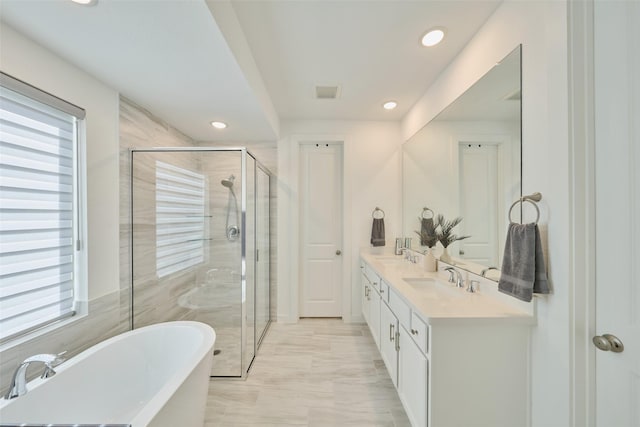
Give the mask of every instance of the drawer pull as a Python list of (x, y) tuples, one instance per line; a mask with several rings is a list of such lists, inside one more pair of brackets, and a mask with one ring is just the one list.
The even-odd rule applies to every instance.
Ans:
[(411, 334), (414, 335), (418, 335), (419, 333), (419, 331), (415, 329), (411, 329)]
[(394, 340), (394, 333), (393, 333), (395, 325), (394, 324), (390, 324), (390, 334), (389, 338), (392, 343)]

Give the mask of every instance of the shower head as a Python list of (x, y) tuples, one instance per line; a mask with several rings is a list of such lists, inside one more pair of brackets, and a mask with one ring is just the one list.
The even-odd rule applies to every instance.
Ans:
[(230, 175), (228, 179), (223, 179), (221, 182), (222, 185), (230, 189), (233, 187), (234, 179), (235, 181), (235, 177), (232, 173), (232, 175)]

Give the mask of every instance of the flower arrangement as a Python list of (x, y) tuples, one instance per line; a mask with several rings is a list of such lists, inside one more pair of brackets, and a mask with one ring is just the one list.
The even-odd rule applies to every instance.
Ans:
[(436, 231), (437, 240), (442, 244), (445, 249), (451, 244), (456, 241), (462, 240), (471, 237), (470, 235), (464, 236), (458, 236), (452, 233), (454, 227), (458, 225), (462, 221), (462, 217), (457, 217), (451, 221), (447, 221), (442, 214), (438, 214), (435, 223), (437, 224)]

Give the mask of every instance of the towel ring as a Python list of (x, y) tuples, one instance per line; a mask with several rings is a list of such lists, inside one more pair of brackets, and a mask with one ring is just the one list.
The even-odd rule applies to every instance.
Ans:
[[(383, 219), (385, 216), (385, 212), (381, 209), (378, 207), (376, 207), (372, 213), (372, 218), (377, 219)], [(376, 216), (377, 212), (381, 214), (381, 216), (377, 217)]]
[[(430, 219), (434, 218), (434, 212), (430, 209), (426, 207), (424, 207), (421, 214), (421, 219)], [(432, 216), (428, 217), (425, 218), (425, 213), (430, 213), (431, 215)]]
[(535, 222), (537, 224), (540, 218), (540, 211), (538, 206), (536, 202), (526, 196), (520, 199), (515, 201), (511, 206), (509, 210), (508, 217), (511, 224), (512, 224), (516, 223), (512, 220), (511, 216), (513, 208), (519, 203), (521, 204), (525, 202), (528, 202), (533, 205), (536, 211), (537, 216)]

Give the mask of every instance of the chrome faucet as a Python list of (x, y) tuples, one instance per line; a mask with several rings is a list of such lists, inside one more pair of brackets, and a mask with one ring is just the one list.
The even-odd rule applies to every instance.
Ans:
[(470, 280), (469, 283), (468, 287), (466, 288), (467, 292), (474, 293), (478, 292), (478, 288), (480, 283), (478, 280)]
[(487, 272), (491, 270), (498, 270), (498, 268), (496, 267), (490, 267), (483, 269), (481, 272), (481, 277), (485, 277)]
[[(457, 288), (458, 287), (460, 288), (464, 287), (464, 282), (461, 275), (460, 271), (459, 271), (452, 267), (448, 267), (444, 269), (445, 271), (449, 272), (449, 280), (447, 280), (451, 283), (455, 283)], [(454, 281), (454, 277), (455, 275), (455, 279)]]
[(7, 400), (24, 395), (28, 392), (26, 385), (27, 384), (26, 375), (27, 368), (33, 363), (44, 363), (45, 368), (40, 378), (49, 378), (56, 374), (56, 372), (53, 368), (66, 360), (61, 357), (66, 351), (59, 354), (41, 354), (32, 356), (24, 360), (15, 371), (13, 377), (9, 390), (4, 398)]

